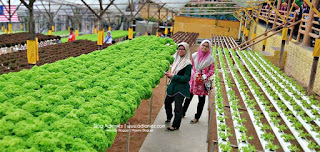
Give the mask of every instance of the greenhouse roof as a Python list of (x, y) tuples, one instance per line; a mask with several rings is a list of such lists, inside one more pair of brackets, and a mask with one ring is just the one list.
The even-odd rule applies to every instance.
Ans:
[[(49, 12), (53, 13), (57, 12), (57, 14), (62, 15), (74, 15), (75, 8), (82, 10), (81, 13), (82, 14), (90, 15), (99, 14), (101, 6), (103, 11), (107, 6), (109, 8), (105, 11), (107, 14), (118, 15), (129, 15), (132, 13), (129, 9), (129, 1), (135, 4), (145, 4), (148, 0), (95, 0), (37, 0), (34, 4), (34, 10), (37, 12), (44, 13)], [(216, 14), (230, 14), (240, 8), (245, 7), (250, 7), (251, 4), (259, 4), (256, 2), (263, 2), (260, 0), (228, 0), (221, 2), (212, 1), (208, 2), (208, 1), (203, 2), (192, 0), (149, 0), (153, 5), (157, 5), (161, 8), (165, 8), (171, 11), (175, 12), (179, 14), (186, 14), (190, 13), (189, 8), (197, 8), (195, 13)], [(11, 1), (11, 5), (19, 6), (18, 13), (20, 14), (25, 13), (27, 8), (17, 0)], [(201, 6), (199, 7), (184, 7), (188, 4), (219, 4), (215, 7), (207, 8)], [(136, 6), (132, 11), (134, 15), (141, 9), (139, 5), (134, 5)], [(1, 0), (0, 5), (8, 5), (8, 0)], [(96, 13), (92, 13), (92, 11), (89, 11), (88, 6)], [(29, 3), (29, 0), (24, 0), (28, 3)], [(99, 3), (102, 2), (102, 5)], [(250, 5), (247, 3), (251, 3)]]
[[(99, 10), (100, 8), (100, 4), (99, 0), (86, 0), (83, 2), (82, 0), (37, 0), (34, 4), (34, 6), (36, 6), (40, 9), (44, 9), (43, 5), (48, 8), (50, 2), (51, 8), (53, 10), (58, 10), (61, 4), (64, 6), (62, 6), (63, 8), (61, 9), (68, 9), (70, 8), (66, 6), (72, 6), (80, 8), (88, 8), (84, 4), (84, 2), (92, 8), (94, 10)], [(152, 2), (161, 6), (164, 5), (163, 7), (173, 11), (177, 11), (181, 8), (185, 6), (191, 0), (173, 0), (175, 1), (169, 0), (150, 0), (150, 2)], [(113, 4), (108, 8), (108, 12), (120, 12), (120, 11), (124, 12), (128, 8), (129, 4), (128, 0), (114, 0)], [(101, 0), (103, 7), (105, 7), (109, 5), (112, 0)], [(19, 5), (21, 1), (13, 1), (12, 0), (11, 5)], [(138, 4), (140, 0), (131, 0), (131, 2)], [(4, 5), (8, 5), (8, 1), (3, 1)], [(21, 6), (21, 8), (26, 8), (23, 6)], [(26, 0), (27, 3), (30, 0)], [(145, 3), (146, 0), (144, 0)]]
[(261, 3), (266, 2), (262, 0), (231, 0), (239, 6), (242, 7), (250, 7), (249, 3), (252, 5), (260, 4)]
[(188, 3), (191, 1), (189, 0), (151, 0), (151, 1), (160, 5), (164, 5), (163, 7), (176, 12), (180, 10), (182, 8)]

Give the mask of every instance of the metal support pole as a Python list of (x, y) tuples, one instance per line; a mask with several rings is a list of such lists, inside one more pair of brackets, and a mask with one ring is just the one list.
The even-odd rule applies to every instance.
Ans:
[(243, 25), (242, 21), (242, 17), (241, 16), (240, 25), (240, 26), (238, 34), (238, 38), (240, 41), (242, 33), (241, 29)]
[[(127, 135), (126, 148), (126, 152), (129, 152), (130, 138), (130, 127), (129, 128), (127, 127)], [(130, 125), (130, 122), (127, 122), (126, 125), (127, 126), (131, 126)]]
[(311, 95), (313, 88), (315, 80), (315, 78), (317, 70), (317, 66), (319, 61), (319, 57), (314, 57), (312, 66), (311, 71), (309, 83), (307, 91), (308, 95)]
[(281, 64), (283, 56), (285, 45), (286, 41), (284, 40), (282, 40), (281, 48), (280, 53), (279, 66), (279, 68), (281, 68)]
[[(268, 33), (267, 34), (269, 21), (266, 22), (265, 36), (266, 37)], [(263, 40), (265, 41), (263, 44), (262, 51), (265, 51), (266, 47), (266, 43), (267, 39)]]
[(279, 68), (281, 68), (281, 64), (283, 56), (285, 45), (287, 38), (288, 27), (285, 26), (282, 31), (282, 41), (280, 53), (279, 66)]
[[(253, 38), (256, 37), (257, 30), (258, 22), (253, 24), (255, 24), (255, 26), (253, 36)], [(252, 45), (252, 50), (254, 50), (254, 45)], [(253, 44), (255, 41), (256, 40), (253, 40)]]
[(214, 148), (216, 143), (218, 142), (214, 140), (212, 140), (212, 142), (211, 151), (209, 152), (214, 152)]
[[(153, 95), (152, 93), (150, 104), (150, 108), (149, 121), (149, 126), (150, 126), (152, 122), (151, 123), (152, 119), (152, 111), (153, 99)], [(150, 127), (149, 129), (151, 129)]]

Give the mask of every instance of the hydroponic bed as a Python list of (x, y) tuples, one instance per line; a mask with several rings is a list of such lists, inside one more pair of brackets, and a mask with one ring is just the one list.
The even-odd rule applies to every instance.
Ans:
[[(24, 31), (20, 30), (22, 31), (12, 31), (12, 33), (21, 33), (26, 32), (28, 31)], [(2, 34), (6, 34), (5, 33), (4, 31), (0, 31), (0, 35)]]
[[(92, 52), (98, 49), (95, 42), (90, 41), (86, 40), (77, 40), (70, 43), (62, 43), (54, 45), (51, 45), (39, 48), (39, 60), (37, 63), (38, 66), (48, 63), (52, 63), (57, 61), (71, 57), (75, 57), (83, 54), (87, 54)], [(20, 71), (24, 69), (29, 69), (30, 67), (27, 60), (27, 51), (25, 50), (20, 50), (22, 51), (18, 51), (1, 55), (0, 56), (0, 74), (11, 72), (15, 72)], [(104, 48), (109, 47), (107, 46), (109, 45), (105, 44), (103, 46)]]
[[(17, 45), (22, 45), (26, 44), (26, 42), (29, 38), (29, 33), (25, 32), (21, 33), (7, 34), (0, 35), (0, 48), (3, 47), (9, 47)], [(60, 37), (58, 36), (51, 36), (40, 34), (36, 34), (36, 38), (37, 37), (39, 42), (49, 40), (56, 39), (60, 39)]]
[(216, 129), (213, 134), (209, 139), (217, 141), (216, 147), (211, 147), (212, 140), (209, 142), (210, 148), (214, 148), (219, 151), (311, 151), (319, 151), (320, 139), (319, 116), (319, 101), (310, 96), (306, 96), (303, 88), (296, 83), (295, 81), (288, 77), (268, 61), (259, 53), (246, 51), (233, 51), (228, 45), (234, 45), (234, 41), (229, 38), (218, 39), (213, 41), (219, 43), (219, 47), (225, 45), (226, 49), (217, 48), (216, 65), (215, 73), (214, 77), (215, 99), (214, 109), (212, 117), (213, 128)]
[[(68, 36), (70, 32), (67, 30), (63, 30), (65, 31), (58, 31), (52, 32), (52, 35), (57, 36), (63, 37)], [(47, 33), (43, 33), (46, 35), (48, 35), (48, 32), (45, 32)]]
[[(36, 151), (105, 151), (113, 142), (115, 136), (115, 132), (107, 132), (115, 129), (111, 127), (94, 128), (94, 124), (105, 125), (115, 125), (125, 122), (134, 115), (135, 110), (139, 105), (142, 99), (148, 99), (152, 94), (152, 89), (159, 83), (160, 79), (168, 69), (170, 64), (173, 60), (172, 55), (175, 51), (176, 47), (171, 39), (158, 38), (153, 36), (143, 36), (133, 40), (110, 46), (106, 49), (77, 57), (73, 57), (53, 63), (14, 73), (0, 75), (0, 149), (4, 151), (25, 151), (29, 150)], [(168, 43), (174, 46), (165, 45)]]
[(197, 33), (183, 32), (180, 31), (178, 32), (171, 36), (173, 37), (171, 37), (178, 45), (178, 43), (185, 42), (189, 44), (191, 46), (195, 44), (197, 39), (199, 35), (199, 33)]
[[(111, 31), (113, 40), (120, 39), (118, 38), (123, 38), (127, 36), (128, 36), (128, 31), (118, 30), (114, 31)], [(76, 40), (84, 40), (97, 41), (98, 37), (98, 34), (88, 34), (84, 35), (78, 36), (77, 35)], [(61, 44), (62, 43), (68, 42), (68, 38), (62, 38), (61, 40)], [(104, 35), (105, 37), (107, 34), (107, 32), (105, 32)], [(136, 32), (132, 33), (135, 34), (135, 33)]]

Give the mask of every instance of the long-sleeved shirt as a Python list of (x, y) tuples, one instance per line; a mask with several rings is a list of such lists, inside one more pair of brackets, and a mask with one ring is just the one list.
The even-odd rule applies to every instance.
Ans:
[(104, 42), (108, 44), (112, 44), (112, 37), (110, 37), (106, 36), (105, 39), (105, 41)]
[[(194, 95), (198, 95), (202, 96), (204, 95), (208, 95), (208, 92), (205, 90), (204, 83), (197, 83), (195, 77), (197, 73), (194, 64), (194, 60), (192, 60), (192, 72), (190, 82), (189, 81), (190, 87), (190, 92), (194, 94)], [(201, 74), (206, 76), (203, 78), (205, 79), (210, 77), (214, 74), (215, 70), (215, 66), (213, 62), (212, 64), (205, 68), (201, 70)]]
[(174, 75), (167, 89), (167, 95), (170, 96), (175, 96), (176, 94), (180, 94), (185, 97), (188, 98), (190, 98), (190, 88), (189, 83), (191, 74), (192, 64), (188, 65), (177, 73), (178, 74)]
[(69, 35), (69, 37), (68, 42), (75, 41), (75, 34), (73, 33)]

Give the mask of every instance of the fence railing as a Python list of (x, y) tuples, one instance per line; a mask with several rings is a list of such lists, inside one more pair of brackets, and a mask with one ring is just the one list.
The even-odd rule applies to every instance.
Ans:
[[(320, 37), (320, 25), (319, 20), (320, 22), (320, 17), (318, 15), (314, 14), (314, 17), (311, 23), (309, 23), (313, 25), (311, 25), (311, 29), (309, 33), (309, 36), (315, 39), (316, 39)], [(302, 16), (301, 21), (298, 32), (297, 41), (299, 42), (301, 38), (301, 35), (305, 35), (306, 34), (307, 22), (308, 24), (309, 15), (308, 13), (304, 13)]]
[[(293, 11), (291, 12), (285, 11), (281, 11), (280, 9), (279, 13), (281, 14), (281, 17), (276, 15), (277, 14), (273, 11), (269, 9), (261, 9), (259, 17), (259, 20), (263, 20), (263, 21), (278, 25), (284, 24), (286, 19), (287, 22), (288, 20), (288, 23), (286, 24), (290, 25), (296, 22), (297, 20), (297, 13)], [(291, 40), (293, 36), (293, 32), (295, 27), (293, 25), (290, 29), (290, 34), (289, 39)], [(257, 16), (257, 14), (256, 12), (254, 16)], [(285, 20), (282, 19), (283, 17)], [(289, 16), (288, 14), (289, 12)]]

